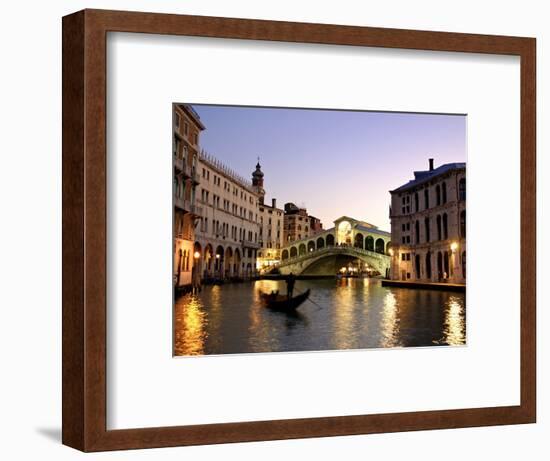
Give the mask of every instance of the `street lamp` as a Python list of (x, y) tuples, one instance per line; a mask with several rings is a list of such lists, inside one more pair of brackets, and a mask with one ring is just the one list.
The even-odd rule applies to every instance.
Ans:
[(458, 249), (458, 243), (456, 242), (452, 242), (450, 247), (453, 253)]
[(200, 253), (199, 251), (195, 251), (194, 256), (195, 260), (198, 260), (200, 257)]

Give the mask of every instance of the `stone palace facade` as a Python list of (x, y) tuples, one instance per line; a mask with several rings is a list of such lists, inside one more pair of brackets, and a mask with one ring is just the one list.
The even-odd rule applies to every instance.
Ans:
[(173, 225), (174, 251), (174, 285), (177, 289), (190, 286), (195, 279), (210, 279), (245, 278), (255, 276), (257, 272), (279, 263), (283, 237), (284, 210), (276, 207), (276, 199), (272, 200), (271, 205), (264, 203), (263, 173), (259, 161), (252, 175), (252, 181), (246, 179), (199, 147), (200, 133), (206, 129), (193, 107), (185, 104), (173, 104), (174, 132), (173, 136), (174, 204)]
[(466, 280), (466, 163), (450, 163), (434, 168), (433, 159), (429, 159), (429, 170), (414, 172), (414, 179), (391, 191), (390, 219), (391, 223), (391, 280), (428, 282), (445, 282), (465, 284)]

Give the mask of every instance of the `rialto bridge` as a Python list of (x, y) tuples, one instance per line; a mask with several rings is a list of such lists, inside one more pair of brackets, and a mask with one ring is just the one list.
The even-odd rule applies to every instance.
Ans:
[(316, 235), (306, 239), (290, 242), (281, 250), (281, 261), (278, 267), (281, 274), (285, 275), (291, 273), (303, 275), (333, 275), (346, 268), (387, 276), (390, 266), (389, 248), (390, 240), (390, 233), (380, 230), (374, 225), (344, 216), (334, 222), (335, 226)]

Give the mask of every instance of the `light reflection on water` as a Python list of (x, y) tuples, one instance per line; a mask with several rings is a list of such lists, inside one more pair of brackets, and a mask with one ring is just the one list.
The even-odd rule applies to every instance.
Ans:
[(175, 320), (174, 324), (175, 334), (174, 339), (177, 346), (176, 354), (178, 350), (184, 351), (184, 355), (201, 355), (205, 353), (204, 347), (208, 336), (206, 330), (208, 326), (208, 318), (199, 299), (194, 297), (186, 299), (184, 308), (176, 310)]
[(381, 327), (381, 347), (387, 348), (399, 346), (398, 329), (398, 325), (399, 319), (397, 315), (397, 302), (394, 293), (388, 290), (384, 298), (383, 307)]
[(465, 294), (451, 292), (382, 287), (378, 279), (353, 279), (325, 280), (296, 281), (295, 294), (311, 288), (311, 301), (306, 301), (294, 315), (271, 311), (260, 304), (259, 291), (279, 290), (282, 294), (287, 291), (283, 281), (259, 281), (247, 283), (205, 287), (199, 296), (186, 295), (176, 300), (174, 328), (174, 355), (196, 355), (261, 352), (308, 351), (446, 345), (464, 345), (466, 336), (465, 309)]

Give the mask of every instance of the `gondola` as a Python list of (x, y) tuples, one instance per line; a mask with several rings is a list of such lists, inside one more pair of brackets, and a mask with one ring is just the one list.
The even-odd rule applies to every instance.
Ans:
[(292, 298), (288, 299), (288, 297), (283, 295), (260, 292), (260, 297), (264, 305), (270, 309), (280, 311), (293, 312), (306, 300), (307, 300), (310, 294), (310, 289), (307, 289), (306, 291)]

